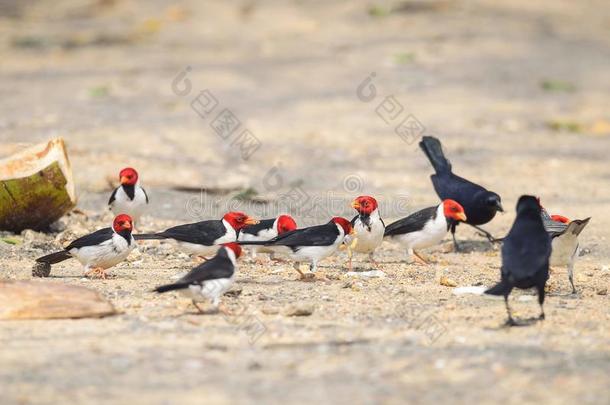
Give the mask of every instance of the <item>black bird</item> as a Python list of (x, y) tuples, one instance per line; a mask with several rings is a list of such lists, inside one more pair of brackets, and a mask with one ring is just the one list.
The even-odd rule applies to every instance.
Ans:
[(487, 290), (487, 294), (504, 296), (508, 316), (507, 325), (518, 325), (512, 317), (508, 301), (508, 297), (513, 288), (527, 289), (536, 287), (538, 295), (538, 301), (541, 309), (540, 320), (545, 318), (543, 307), (545, 295), (545, 284), (549, 277), (549, 263), (551, 252), (551, 239), (544, 227), (541, 215), (541, 209), (536, 197), (525, 195), (520, 197), (517, 206), (517, 216), (508, 234), (503, 240), (502, 253), (501, 281), (495, 286)]
[[(430, 136), (424, 136), (419, 144), (431, 163), (436, 173), (431, 178), (434, 188), (441, 200), (451, 199), (457, 201), (464, 209), (467, 218), (465, 222), (484, 234), (490, 242), (499, 242), (489, 233), (478, 226), (487, 223), (493, 219), (497, 211), (503, 212), (501, 198), (497, 193), (490, 191), (479, 185), (454, 174), (450, 163), (443, 153), (441, 143), (437, 138)], [(456, 250), (460, 249), (455, 237), (456, 228), (459, 223), (455, 221), (451, 226), (451, 232)]]

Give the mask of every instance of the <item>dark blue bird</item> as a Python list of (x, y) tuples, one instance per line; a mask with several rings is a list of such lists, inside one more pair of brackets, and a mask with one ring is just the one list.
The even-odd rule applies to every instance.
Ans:
[[(465, 222), (480, 231), (492, 242), (498, 241), (488, 232), (478, 226), (487, 223), (492, 220), (498, 211), (503, 212), (501, 198), (497, 193), (490, 191), (479, 185), (454, 174), (450, 162), (443, 154), (441, 143), (437, 138), (430, 136), (424, 136), (419, 144), (431, 163), (436, 173), (431, 178), (434, 188), (441, 200), (451, 199), (457, 201), (464, 209), (467, 218)], [(455, 237), (455, 233), (458, 222), (454, 221), (451, 227), (451, 231), (456, 251), (460, 249)]]
[(520, 197), (517, 206), (517, 216), (508, 234), (503, 240), (502, 253), (501, 282), (486, 291), (487, 294), (504, 296), (508, 317), (507, 325), (518, 325), (512, 317), (508, 301), (508, 297), (513, 288), (527, 289), (536, 287), (541, 311), (539, 319), (545, 319), (543, 307), (545, 295), (545, 284), (549, 277), (549, 263), (551, 252), (551, 238), (545, 229), (541, 215), (541, 208), (536, 197), (524, 195)]

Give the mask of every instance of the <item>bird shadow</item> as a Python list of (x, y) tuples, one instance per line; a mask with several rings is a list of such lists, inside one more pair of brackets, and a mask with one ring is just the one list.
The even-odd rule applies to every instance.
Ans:
[(515, 319), (514, 317), (512, 323), (508, 320), (501, 324), (495, 327), (489, 327), (485, 329), (489, 330), (494, 330), (496, 331), (509, 329), (515, 327), (525, 327), (534, 325), (540, 322), (542, 320), (538, 317), (530, 317), (526, 318), (521, 318)]
[(458, 242), (459, 246), (459, 250), (452, 252), (457, 253), (485, 252), (494, 251), (494, 244), (486, 240), (463, 240)]

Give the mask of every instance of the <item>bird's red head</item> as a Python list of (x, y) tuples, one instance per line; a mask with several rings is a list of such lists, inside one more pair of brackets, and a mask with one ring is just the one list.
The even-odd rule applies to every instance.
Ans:
[(332, 217), (331, 221), (340, 226), (344, 231), (345, 235), (352, 234), (353, 230), (351, 223), (346, 219), (342, 217)]
[(127, 230), (131, 231), (133, 227), (133, 221), (131, 217), (129, 215), (125, 214), (119, 214), (121, 215), (116, 216), (113, 221), (113, 230), (118, 233), (119, 232)]
[(352, 201), (352, 206), (358, 213), (363, 214), (371, 214), (378, 206), (376, 199), (370, 196), (359, 196)]
[(287, 232), (297, 229), (297, 225), (295, 221), (291, 216), (287, 215), (280, 215), (277, 220), (277, 225), (276, 223), (277, 231), (278, 235)]
[(231, 243), (227, 243), (223, 244), (223, 246), (233, 251), (235, 255), (236, 259), (240, 257), (242, 253), (242, 249), (240, 245), (238, 243), (234, 242), (229, 242)]
[(236, 231), (240, 230), (246, 226), (251, 225), (257, 224), (260, 222), (255, 219), (250, 217), (242, 212), (227, 212), (222, 218), (229, 223)]
[(139, 178), (138, 174), (136, 170), (130, 167), (121, 170), (119, 176), (121, 185), (129, 185), (133, 186), (137, 183)]
[(454, 200), (447, 199), (443, 201), (443, 206), (444, 214), (446, 218), (453, 219), (459, 221), (466, 221), (467, 217), (463, 208), (459, 203)]
[(551, 219), (558, 222), (564, 223), (566, 224), (570, 222), (570, 220), (566, 217), (561, 215), (555, 214), (556, 215), (551, 215)]

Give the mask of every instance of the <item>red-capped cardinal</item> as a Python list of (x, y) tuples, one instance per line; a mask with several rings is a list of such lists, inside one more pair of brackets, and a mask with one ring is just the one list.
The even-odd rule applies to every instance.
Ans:
[[(309, 279), (313, 278), (319, 261), (333, 254), (341, 244), (345, 236), (353, 232), (351, 224), (347, 219), (340, 217), (335, 217), (325, 224), (295, 230), (285, 233), (265, 242), (240, 242), (241, 245), (256, 245), (279, 248), (278, 252), (286, 255), (295, 261), (294, 268), (301, 275), (301, 279)], [(299, 268), (300, 262), (310, 262), (310, 269), (311, 273), (306, 276)]]
[(577, 292), (574, 285), (573, 275), (575, 262), (579, 251), (579, 235), (589, 223), (590, 217), (583, 220), (575, 220), (571, 221), (566, 217), (559, 215), (555, 215), (549, 216), (548, 212), (541, 206), (541, 216), (546, 230), (552, 240), (552, 251), (550, 261), (550, 267), (566, 266), (573, 295)]
[(226, 243), (235, 242), (237, 238), (237, 232), (248, 225), (253, 225), (258, 223), (258, 221), (241, 212), (229, 212), (223, 216), (222, 220), (208, 220), (195, 223), (181, 225), (170, 228), (162, 232), (151, 234), (138, 234), (134, 235), (135, 240), (171, 240), (177, 243), (180, 249), (187, 253), (202, 256), (210, 255), (215, 253), (220, 245)]
[(352, 251), (359, 253), (367, 253), (372, 264), (377, 266), (373, 256), (375, 249), (380, 246), (383, 240), (385, 229), (385, 225), (380, 216), (376, 199), (370, 196), (360, 196), (352, 201), (352, 207), (359, 213), (352, 219), (351, 224), (356, 234), (346, 236), (344, 242), (348, 247), (348, 257), (349, 255), (348, 267), (351, 272), (352, 269)]
[[(238, 241), (242, 242), (249, 241), (268, 241), (281, 234), (297, 229), (297, 225), (294, 219), (289, 215), (281, 215), (276, 218), (261, 220), (258, 224), (246, 226), (240, 230), (238, 237)], [(272, 259), (275, 251), (270, 247), (256, 246), (252, 248), (252, 258), (256, 259), (256, 253), (271, 253)]]
[(147, 193), (139, 184), (139, 177), (137, 171), (132, 168), (125, 168), (120, 171), (119, 177), (120, 179), (120, 186), (113, 190), (108, 202), (110, 208), (114, 215), (126, 214), (130, 216), (137, 227), (141, 217), (146, 210), (149, 201)]
[(234, 282), (235, 275), (237, 268), (237, 259), (241, 256), (242, 250), (238, 243), (233, 242), (224, 244), (218, 249), (217, 254), (213, 257), (194, 268), (183, 277), (174, 283), (157, 287), (154, 291), (161, 293), (177, 290), (192, 300), (193, 305), (201, 312), (205, 312), (196, 304), (209, 299), (215, 309), (219, 309), (220, 297), (230, 289)]
[(84, 266), (86, 271), (85, 275), (94, 277), (107, 278), (105, 270), (125, 260), (136, 245), (132, 235), (133, 221), (127, 214), (122, 214), (115, 217), (111, 228), (104, 228), (82, 237), (75, 240), (62, 250), (36, 259), (36, 262), (48, 266), (61, 262), (70, 258), (75, 258)]
[(422, 249), (436, 245), (441, 242), (443, 238), (455, 221), (466, 221), (466, 216), (463, 207), (455, 201), (450, 199), (447, 199), (437, 206), (426, 208), (416, 212), (387, 226), (385, 230), (385, 237), (397, 241), (405, 247), (409, 256), (413, 253), (417, 262), (424, 264), (428, 264), (415, 250)]

